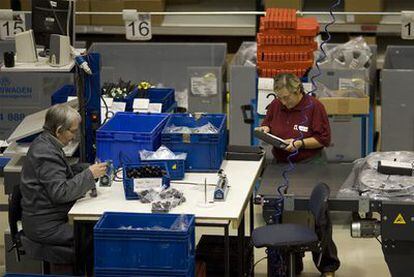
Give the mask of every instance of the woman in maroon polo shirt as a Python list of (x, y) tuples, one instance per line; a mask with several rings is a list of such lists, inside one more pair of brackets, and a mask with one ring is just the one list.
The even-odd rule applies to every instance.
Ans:
[[(272, 152), (277, 162), (287, 162), (287, 157), (293, 153), (296, 149), (300, 149), (297, 155), (291, 157), (291, 162), (322, 162), (326, 160), (324, 155), (323, 148), (329, 146), (331, 137), (328, 116), (322, 104), (314, 97), (304, 94), (303, 86), (300, 80), (296, 75), (290, 74), (280, 74), (274, 78), (274, 90), (276, 94), (276, 99), (268, 106), (266, 116), (259, 129), (285, 139), (288, 145), (285, 149), (273, 148)], [(303, 138), (300, 138), (302, 132)]]
[[(326, 160), (323, 150), (324, 147), (328, 147), (331, 139), (329, 122), (327, 114), (322, 104), (315, 98), (304, 93), (303, 85), (298, 77), (292, 74), (280, 74), (274, 78), (274, 90), (276, 94), (276, 98), (268, 107), (266, 116), (259, 129), (265, 132), (269, 132), (285, 140), (288, 146), (283, 149), (273, 147), (272, 152), (277, 162), (287, 162), (288, 156), (291, 155), (290, 161), (295, 162), (324, 163)], [(334, 272), (339, 268), (340, 262), (337, 256), (337, 250), (332, 238), (332, 227), (329, 218), (323, 229), (317, 226), (316, 230), (326, 241), (326, 245), (322, 252), (321, 260), (319, 262), (319, 253), (314, 253), (314, 260), (318, 270), (322, 272), (322, 276), (334, 276)], [(300, 272), (303, 267), (300, 255), (296, 256), (296, 264), (297, 272)], [(293, 155), (292, 154), (298, 150), (297, 154)]]

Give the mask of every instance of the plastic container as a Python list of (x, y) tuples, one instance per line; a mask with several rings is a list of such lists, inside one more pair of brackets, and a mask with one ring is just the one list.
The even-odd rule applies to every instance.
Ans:
[(218, 130), (218, 134), (192, 134), (170, 133), (162, 132), (162, 144), (166, 146), (174, 152), (183, 152), (187, 153), (186, 167), (186, 171), (206, 172), (218, 170), (221, 165), (227, 143), (226, 115), (222, 114), (212, 114), (202, 115), (200, 119), (198, 120), (188, 114), (173, 114), (168, 120), (165, 126), (166, 127), (173, 125), (178, 126), (197, 127), (205, 125), (209, 122), (215, 126)]
[(54, 93), (52, 94), (51, 99), (51, 104), (53, 105), (67, 102), (69, 96), (76, 96), (76, 93), (75, 86), (71, 85), (66, 85), (62, 87)]
[(184, 178), (185, 174), (185, 159), (174, 159), (156, 160), (152, 159), (154, 160), (141, 160), (142, 163), (151, 164), (156, 164), (162, 162), (166, 163), (171, 180), (181, 180)]
[[(159, 214), (131, 213), (125, 213), (105, 212), (94, 228), (95, 273), (100, 276), (117, 276), (116, 272), (122, 276), (154, 276), (154, 274), (159, 274), (156, 276), (185, 276), (190, 271), (194, 272), (195, 244), (195, 215)], [(181, 230), (177, 230), (171, 229), (172, 224), (183, 215), (186, 223)], [(122, 226), (127, 227), (131, 226), (133, 229), (120, 229)], [(160, 227), (164, 229), (147, 230), (154, 227)], [(143, 228), (137, 231), (136, 228)]]
[(153, 163), (141, 162), (143, 163), (133, 164), (125, 164), (123, 168), (123, 182), (125, 198), (128, 200), (134, 200), (139, 199), (139, 197), (134, 191), (134, 183), (133, 179), (129, 178), (128, 178), (126, 173), (129, 168), (134, 167), (141, 167), (149, 165), (154, 165), (159, 166), (165, 169), (167, 173), (167, 174), (162, 177), (162, 185), (166, 187), (170, 187), (170, 175), (167, 163), (163, 162), (151, 162)]
[[(168, 112), (175, 103), (175, 90), (170, 88), (152, 88), (147, 91), (147, 97), (150, 101), (150, 103), (161, 103), (162, 105), (162, 112)], [(126, 111), (133, 111), (133, 103), (134, 99), (136, 99), (140, 92), (138, 89), (136, 89), (130, 93), (126, 98), (125, 96), (126, 107)]]
[(144, 149), (153, 151), (159, 148), (161, 141), (161, 132), (169, 116), (168, 114), (137, 114), (125, 112), (117, 112), (107, 123), (97, 130), (96, 138), (97, 144), (97, 156), (101, 161), (112, 160), (115, 167), (121, 166), (124, 162), (135, 163), (139, 163), (139, 151)]
[(110, 270), (112, 269), (96, 270), (94, 272), (95, 276), (99, 277), (103, 277), (126, 276), (134, 276), (147, 277), (158, 276), (156, 277), (163, 276), (175, 276), (190, 277), (194, 277), (194, 270), (195, 272), (194, 266), (191, 266), (191, 268), (187, 270)]

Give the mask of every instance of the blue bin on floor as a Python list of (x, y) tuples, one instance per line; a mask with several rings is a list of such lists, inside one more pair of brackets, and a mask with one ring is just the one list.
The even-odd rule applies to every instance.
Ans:
[(150, 165), (160, 166), (162, 168), (166, 170), (167, 174), (162, 177), (162, 184), (163, 186), (168, 188), (170, 185), (170, 181), (171, 179), (169, 169), (167, 163), (163, 162), (154, 162), (150, 163), (144, 162), (142, 162), (138, 164), (125, 164), (123, 167), (123, 182), (125, 198), (128, 200), (134, 200), (139, 199), (139, 197), (134, 191), (134, 181), (135, 180), (128, 178), (126, 173), (129, 168), (133, 167), (133, 168), (145, 166)]
[(159, 148), (161, 141), (161, 132), (169, 116), (168, 114), (139, 114), (124, 112), (118, 112), (105, 124), (98, 129), (96, 134), (97, 150), (97, 156), (101, 161), (112, 160), (115, 167), (119, 167), (124, 163), (139, 163), (139, 151), (144, 149), (153, 151)]
[[(226, 115), (222, 114), (208, 114), (201, 116), (198, 120), (188, 114), (172, 114), (168, 120), (161, 135), (161, 143), (174, 152), (183, 152), (187, 153), (186, 166), (186, 171), (195, 172), (206, 172), (217, 171), (220, 167), (224, 156), (227, 143)], [(184, 126), (192, 128), (203, 126), (209, 122), (212, 124), (218, 129), (218, 133), (214, 134), (192, 134), (168, 133), (164, 130), (172, 125), (179, 126)]]
[[(158, 276), (192, 276), (187, 274), (189, 271), (194, 272), (195, 246), (195, 219), (194, 215), (161, 214), (127, 213), (106, 212), (96, 224), (94, 230), (95, 272), (97, 276), (153, 276), (158, 273)], [(173, 229), (172, 227), (178, 218), (186, 220), (181, 229)], [(130, 227), (130, 229), (125, 228), (121, 230), (121, 227)]]
[(75, 86), (71, 85), (65, 85), (58, 90), (52, 94), (51, 99), (51, 104), (53, 105), (67, 102), (69, 96), (76, 96), (76, 91)]
[[(152, 88), (146, 91), (147, 95), (148, 93), (148, 98), (150, 101), (150, 103), (161, 103), (162, 105), (162, 113), (164, 113), (170, 111), (171, 109), (175, 104), (175, 90), (170, 88)], [(124, 100), (126, 103), (126, 111), (133, 111), (133, 103), (134, 99), (137, 99), (140, 91), (139, 91), (137, 87), (136, 89), (127, 95)]]

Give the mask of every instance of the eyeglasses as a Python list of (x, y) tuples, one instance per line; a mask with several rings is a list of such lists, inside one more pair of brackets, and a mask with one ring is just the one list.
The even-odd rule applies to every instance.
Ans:
[(77, 128), (75, 129), (68, 129), (69, 132), (73, 134), (77, 134), (78, 130)]

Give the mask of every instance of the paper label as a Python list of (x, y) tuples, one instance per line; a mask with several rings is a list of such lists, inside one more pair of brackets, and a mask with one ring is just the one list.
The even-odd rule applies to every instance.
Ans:
[(24, 14), (13, 15), (16, 19), (17, 20), (1, 21), (0, 22), (0, 39), (5, 40), (14, 39), (15, 34), (26, 31), (25, 16)]
[(413, 40), (414, 38), (414, 11), (402, 11), (401, 14), (401, 23), (402, 21), (401, 30), (401, 37), (404, 39)]
[(132, 21), (125, 21), (126, 34), (126, 38), (129, 40), (149, 40), (152, 38), (151, 21), (151, 15), (148, 13), (138, 13), (138, 20)]
[(162, 104), (160, 103), (150, 103), (148, 108), (148, 112), (153, 113), (161, 113), (162, 111)]
[(363, 79), (353, 78), (339, 78), (339, 86), (338, 84), (339, 90), (341, 90), (360, 91), (364, 93), (365, 93), (369, 90), (367, 88), (367, 84)]
[(135, 178), (137, 179), (133, 179), (134, 187), (134, 192), (138, 192), (144, 190), (154, 188), (158, 188), (162, 186), (162, 178)]
[(116, 112), (121, 111), (121, 112), (125, 111), (126, 103), (124, 102), (113, 102), (112, 107), (112, 111)]
[[(113, 102), (113, 98), (109, 97), (103, 97), (107, 106), (108, 106), (108, 108), (112, 107)], [(102, 99), (101, 102), (101, 107), (105, 107), (104, 101)]]
[(149, 105), (150, 101), (149, 99), (143, 98), (135, 98), (133, 102), (133, 109), (140, 110), (148, 110)]
[(205, 96), (216, 95), (218, 92), (217, 83), (217, 79), (215, 75), (211, 73), (201, 77), (191, 77), (191, 91), (194, 95)]

